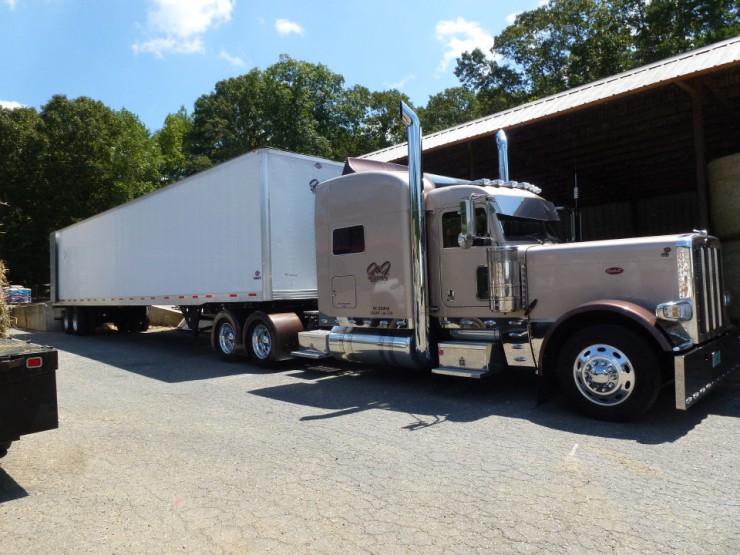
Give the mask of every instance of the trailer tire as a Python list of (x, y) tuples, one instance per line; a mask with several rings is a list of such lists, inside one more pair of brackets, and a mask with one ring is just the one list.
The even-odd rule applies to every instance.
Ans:
[(5, 442), (0, 442), (0, 458), (3, 458), (6, 454), (7, 456), (7, 452), (10, 447), (12, 443), (12, 441), (3, 441)]
[(276, 351), (276, 331), (271, 321), (267, 315), (260, 313), (255, 313), (248, 321), (246, 328), (244, 343), (246, 349), (252, 362), (258, 367), (267, 368), (274, 366), (276, 359), (275, 355)]
[(578, 410), (593, 418), (611, 421), (621, 421), (635, 418), (645, 413), (657, 399), (661, 384), (661, 361), (657, 348), (636, 332), (624, 326), (609, 324), (598, 324), (581, 329), (566, 341), (558, 361), (558, 375), (565, 393)]
[(228, 310), (217, 315), (214, 326), (212, 330), (212, 345), (222, 359), (228, 362), (233, 362), (237, 361), (241, 358), (240, 354), (242, 350), (240, 342), (241, 336), (241, 327), (236, 317)]
[(65, 308), (63, 314), (62, 320), (62, 324), (63, 330), (65, 334), (73, 334), (72, 319), (73, 308)]
[(92, 329), (89, 312), (83, 307), (74, 307), (72, 315), (72, 320), (71, 325), (73, 335), (81, 336), (88, 335)]

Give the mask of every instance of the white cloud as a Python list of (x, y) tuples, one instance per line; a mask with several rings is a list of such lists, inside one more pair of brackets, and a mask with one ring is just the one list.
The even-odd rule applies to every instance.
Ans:
[(455, 21), (447, 20), (438, 22), (435, 28), (435, 33), (437, 40), (443, 43), (447, 49), (437, 68), (437, 73), (442, 73), (446, 71), (451, 63), (458, 58), (465, 52), (478, 48), (489, 57), (493, 43), (493, 36), (482, 29), (479, 23), (468, 21), (459, 16)]
[(14, 10), (18, 3), (18, 0), (4, 0), (4, 1), (8, 6), (11, 9), (9, 10)]
[(157, 59), (163, 59), (165, 53), (170, 53), (187, 55), (201, 53), (205, 53), (205, 49), (202, 38), (198, 37), (191, 39), (185, 39), (168, 36), (150, 40), (140, 43), (135, 43), (132, 48), (136, 54), (145, 53), (153, 54)]
[(19, 108), (23, 108), (27, 106), (15, 101), (6, 101), (0, 100), (0, 108), (3, 108), (11, 110)]
[(522, 13), (524, 12), (515, 12), (510, 14), (506, 17), (506, 21), (507, 25), (512, 25), (515, 23), (516, 17)]
[(245, 64), (244, 60), (239, 57), (228, 54), (225, 50), (221, 50), (219, 57), (220, 59), (224, 60), (234, 67), (243, 67)]
[(297, 23), (290, 21), (286, 19), (278, 19), (275, 24), (275, 27), (279, 35), (284, 36), (291, 34), (296, 34), (302, 36), (304, 35), (304, 29)]
[(161, 60), (165, 53), (186, 54), (203, 53), (205, 49), (202, 35), (223, 23), (230, 21), (235, 2), (235, 0), (150, 0), (153, 6), (148, 12), (146, 30), (153, 38), (140, 42), (136, 42), (132, 47), (135, 53), (150, 53)]
[(406, 76), (396, 83), (391, 83), (393, 84), (388, 85), (388, 89), (402, 90), (408, 84), (416, 79), (416, 76), (413, 74), (411, 74)]

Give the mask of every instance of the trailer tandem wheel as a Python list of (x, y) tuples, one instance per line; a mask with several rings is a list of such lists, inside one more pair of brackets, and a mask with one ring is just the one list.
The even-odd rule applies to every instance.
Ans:
[(257, 366), (265, 368), (273, 366), (276, 362), (275, 353), (276, 334), (275, 329), (271, 321), (267, 315), (257, 312), (252, 315), (249, 319), (246, 328), (246, 333), (244, 343), (251, 360)]
[(241, 359), (242, 349), (240, 341), (242, 333), (238, 318), (230, 311), (222, 311), (216, 316), (212, 330), (211, 342), (213, 347), (222, 359), (231, 362)]

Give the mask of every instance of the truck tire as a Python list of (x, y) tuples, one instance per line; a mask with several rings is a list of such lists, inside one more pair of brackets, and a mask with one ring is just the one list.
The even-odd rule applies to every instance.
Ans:
[(81, 336), (88, 335), (91, 331), (92, 328), (88, 311), (83, 307), (73, 307), (71, 326), (73, 335)]
[(63, 314), (62, 322), (63, 330), (65, 334), (72, 334), (73, 332), (72, 322), (73, 308), (65, 308)]
[(619, 421), (635, 418), (646, 412), (655, 402), (661, 386), (661, 367), (659, 354), (656, 348), (641, 335), (623, 326), (607, 324), (589, 326), (575, 333), (565, 344), (559, 358), (558, 375), (565, 393), (576, 408), (587, 415), (600, 420)]
[(248, 321), (244, 342), (245, 347), (251, 360), (256, 366), (266, 368), (274, 366), (275, 362), (276, 340), (276, 333), (273, 324), (267, 316), (260, 313), (256, 313)]
[(217, 315), (213, 329), (212, 336), (212, 345), (222, 359), (229, 362), (234, 362), (240, 359), (241, 346), (240, 346), (241, 328), (236, 317), (230, 312), (226, 311)]

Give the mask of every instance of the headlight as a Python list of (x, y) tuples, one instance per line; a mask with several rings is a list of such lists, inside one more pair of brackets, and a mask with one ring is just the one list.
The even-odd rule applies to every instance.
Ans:
[(682, 300), (659, 304), (656, 308), (655, 315), (661, 319), (671, 321), (687, 321), (692, 319), (693, 315), (693, 308), (690, 300)]

